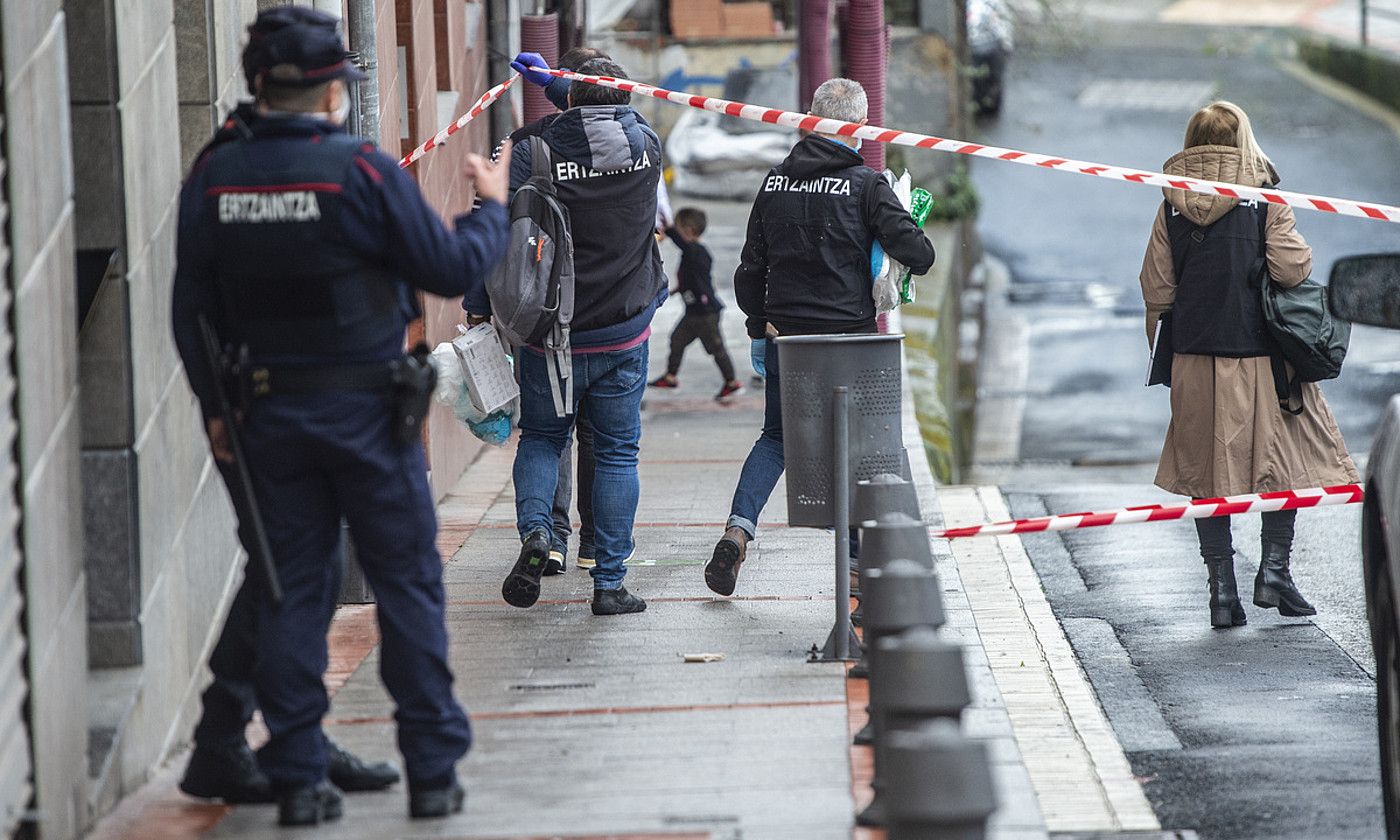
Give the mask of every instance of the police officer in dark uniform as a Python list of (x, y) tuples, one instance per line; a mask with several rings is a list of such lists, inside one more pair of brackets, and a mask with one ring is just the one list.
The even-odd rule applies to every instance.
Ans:
[[(236, 804), (263, 803), (276, 800), (270, 784), (260, 769), (244, 735), (257, 707), (253, 679), (257, 640), (253, 607), (257, 593), (245, 584), (236, 595), (209, 663), (214, 679), (202, 695), (202, 715), (194, 733), (194, 748), (179, 788), (190, 796)], [(390, 762), (367, 762), (327, 739), (328, 779), (344, 792), (380, 791), (399, 781), (400, 774)], [(257, 40), (283, 27), (294, 25), (324, 25), (325, 19), (302, 7), (289, 6), (277, 8), (259, 17), (249, 34)], [(244, 137), (259, 114), (255, 102), (243, 102), (228, 117), (196, 159), (201, 160), (219, 146)], [(260, 50), (249, 50), (244, 57), (244, 71), (250, 93), (255, 93), (261, 58)], [(226, 464), (215, 462), (228, 483), (238, 481)], [(240, 537), (245, 547), (254, 545), (253, 539), (244, 533), (248, 523), (240, 521)]]
[[(448, 231), (395, 160), (341, 129), (348, 107), (347, 82), (359, 77), (328, 16), (301, 9), (300, 18), (280, 27), (252, 25), (246, 64), (257, 67), (258, 118), (238, 127), (239, 137), (213, 146), (197, 160), (181, 194), (173, 315), (175, 337), (192, 389), (202, 404), (214, 457), (224, 465), (233, 462), (232, 436), (240, 437), (284, 600), (268, 598), (269, 581), (250, 573), (243, 594), (256, 626), (254, 688), (271, 739), (257, 757), (277, 796), (282, 825), (307, 825), (341, 816), (341, 796), (329, 781), (322, 718), (329, 704), (321, 679), (327, 663), (326, 632), (334, 609), (340, 521), (348, 521), (364, 572), (376, 594), (382, 642), (381, 675), (397, 706), (398, 744), (404, 757), (411, 817), (439, 817), (460, 811), (465, 797), (454, 767), (472, 742), (468, 720), (452, 695), (435, 516), (417, 424), (432, 388), (425, 359), (403, 355), (404, 327), (417, 315), (413, 287), (448, 297), (474, 290), (503, 253), (508, 234), (504, 203), (509, 151), (496, 166), (472, 155), (467, 166), (484, 204)], [(207, 322), (240, 361), (232, 378), (205, 363), (200, 321)], [(234, 380), (242, 420), (231, 429), (216, 412), (219, 388)]]

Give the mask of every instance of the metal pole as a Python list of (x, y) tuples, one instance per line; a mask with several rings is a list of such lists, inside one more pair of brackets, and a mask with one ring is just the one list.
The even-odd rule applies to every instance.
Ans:
[(348, 0), (348, 17), (346, 21), (349, 49), (358, 55), (357, 66), (369, 77), (357, 83), (356, 121), (354, 133), (377, 144), (381, 141), (380, 132), (379, 82), (377, 70), (377, 54), (376, 31), (377, 20), (375, 0)]
[(849, 582), (850, 547), (849, 542), (850, 511), (849, 486), (849, 390), (845, 385), (833, 388), (833, 418), (836, 449), (833, 470), (833, 492), (835, 537), (836, 597), (835, 623), (836, 659), (843, 660), (850, 659), (849, 632), (850, 587)]
[(1359, 4), (1360, 8), (1360, 38), (1362, 46), (1368, 46), (1368, 0), (1360, 0)]

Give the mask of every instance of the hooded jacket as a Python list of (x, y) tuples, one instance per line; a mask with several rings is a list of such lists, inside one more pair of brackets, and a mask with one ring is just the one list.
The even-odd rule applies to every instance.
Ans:
[[(656, 135), (628, 106), (581, 106), (552, 116), (539, 135), (551, 150), (552, 172), (560, 200), (569, 211), (574, 250), (575, 298), (571, 343), (576, 350), (615, 346), (634, 341), (646, 333), (655, 310), (667, 297), (667, 283), (654, 234), (657, 183), (661, 175), (660, 142)], [(522, 143), (513, 149), (510, 178), (511, 194), (531, 177), (531, 144)], [(469, 311), (483, 311), (484, 302), (468, 300), (464, 304)]]
[[(1270, 358), (1264, 356), (1234, 357), (1179, 352), (1172, 358), (1171, 419), (1154, 483), (1171, 493), (1196, 497), (1212, 497), (1356, 482), (1358, 477), (1327, 404), (1316, 383), (1303, 383), (1304, 412), (1297, 416), (1283, 413), (1278, 407)], [(1158, 208), (1140, 279), (1147, 310), (1148, 341), (1152, 340), (1159, 316), (1176, 305), (1179, 286), (1173, 263), (1168, 217), (1173, 211), (1192, 224), (1203, 227), (1220, 223), (1242, 203), (1237, 199), (1167, 189), (1165, 208)], [(1265, 211), (1265, 256), (1271, 282), (1284, 288), (1300, 284), (1311, 272), (1311, 250), (1296, 230), (1293, 210), (1285, 205), (1267, 204)], [(1242, 177), (1238, 150), (1232, 147), (1206, 146), (1184, 150), (1162, 167), (1170, 175), (1254, 185), (1278, 183), (1274, 171), (1249, 179)], [(1257, 225), (1249, 245), (1257, 246)]]
[(763, 337), (769, 322), (783, 335), (875, 332), (875, 313), (870, 265), (871, 243), (878, 240), (890, 257), (909, 267), (916, 276), (926, 273), (935, 260), (934, 247), (901, 204), (884, 178), (866, 166), (857, 151), (827, 138), (812, 134), (795, 145), (789, 157), (765, 177), (753, 205), (734, 283), (737, 302), (748, 317), (748, 333), (754, 339)]

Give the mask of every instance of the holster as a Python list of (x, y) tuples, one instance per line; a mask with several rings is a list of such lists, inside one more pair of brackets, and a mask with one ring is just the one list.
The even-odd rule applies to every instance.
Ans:
[(429, 360), (430, 351), (426, 344), (420, 343), (408, 354), (390, 364), (390, 400), (392, 408), (392, 427), (395, 438), (400, 444), (408, 444), (420, 441), (423, 427), (437, 379), (437, 372)]

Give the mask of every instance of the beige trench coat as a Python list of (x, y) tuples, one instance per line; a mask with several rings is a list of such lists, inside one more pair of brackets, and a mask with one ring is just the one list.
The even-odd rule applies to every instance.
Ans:
[[(1170, 421), (1154, 483), (1171, 493), (1200, 498), (1354, 483), (1359, 479), (1330, 409), (1316, 383), (1303, 384), (1304, 411), (1296, 416), (1283, 412), (1278, 405), (1269, 358), (1235, 358), (1177, 354), (1173, 358)], [(1296, 230), (1293, 210), (1285, 205), (1267, 206), (1266, 255), (1271, 280), (1284, 287), (1296, 286), (1310, 275), (1312, 264), (1311, 250)], [(1164, 209), (1157, 214), (1140, 277), (1147, 314), (1148, 341), (1150, 346), (1159, 317), (1173, 306), (1176, 284)], [(1165, 173), (1241, 184), (1239, 151), (1231, 147), (1205, 146), (1185, 150), (1166, 162)], [(1166, 189), (1167, 202), (1199, 226), (1211, 224), (1237, 205), (1239, 200)]]

